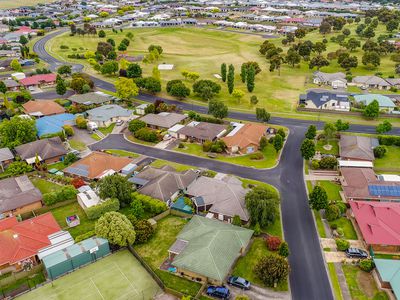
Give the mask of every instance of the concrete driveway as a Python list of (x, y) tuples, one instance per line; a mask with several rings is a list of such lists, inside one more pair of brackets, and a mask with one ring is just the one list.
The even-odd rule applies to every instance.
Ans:
[(232, 296), (232, 299), (234, 299), (239, 295), (246, 295), (252, 300), (278, 299), (287, 299), (287, 300), (291, 299), (289, 292), (276, 292), (270, 289), (260, 287), (252, 285), (250, 290), (244, 291), (241, 289), (236, 287), (230, 286), (228, 287), (231, 292)]

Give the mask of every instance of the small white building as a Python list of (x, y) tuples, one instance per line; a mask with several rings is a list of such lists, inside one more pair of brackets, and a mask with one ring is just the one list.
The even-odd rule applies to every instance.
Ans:
[(144, 115), (146, 114), (145, 112), (146, 108), (151, 104), (147, 103), (144, 103), (146, 104), (142, 104), (138, 106), (135, 108), (136, 112), (136, 114), (140, 115)]
[(102, 202), (99, 196), (95, 193), (90, 186), (86, 185), (84, 186), (83, 186), (78, 189), (79, 193), (77, 194), (77, 198), (78, 202), (82, 208), (84, 210), (88, 208), (99, 204)]

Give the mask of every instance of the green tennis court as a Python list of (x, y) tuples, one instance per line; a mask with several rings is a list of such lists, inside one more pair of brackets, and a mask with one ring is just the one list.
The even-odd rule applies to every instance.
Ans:
[(86, 300), (99, 299), (103, 300), (120, 299), (145, 300), (152, 299), (155, 294), (160, 290), (157, 284), (152, 278), (128, 250), (115, 253), (96, 262), (57, 279), (53, 282), (53, 286), (49, 283), (18, 298), (19, 299), (40, 300), (38, 299)]

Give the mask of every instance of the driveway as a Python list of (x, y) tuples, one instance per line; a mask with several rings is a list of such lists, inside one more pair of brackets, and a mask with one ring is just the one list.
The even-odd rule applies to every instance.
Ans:
[(92, 138), (90, 134), (87, 130), (83, 129), (80, 129), (76, 127), (74, 127), (74, 135), (71, 139), (71, 140), (75, 140), (84, 143), (85, 145), (89, 145), (95, 142), (96, 142), (96, 140)]
[(246, 295), (252, 300), (278, 299), (283, 299), (287, 300), (291, 299), (290, 294), (289, 292), (276, 292), (270, 289), (263, 288), (256, 286), (252, 285), (250, 290), (243, 290), (239, 288), (231, 286), (229, 286), (229, 290), (230, 290), (232, 295), (232, 299), (234, 299), (239, 295)]

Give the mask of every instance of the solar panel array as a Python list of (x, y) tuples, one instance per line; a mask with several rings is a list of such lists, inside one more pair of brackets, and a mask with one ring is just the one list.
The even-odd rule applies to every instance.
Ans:
[(87, 177), (89, 174), (88, 167), (84, 165), (78, 165), (75, 167), (69, 167), (65, 170), (68, 172), (72, 174), (74, 174), (80, 176)]
[(370, 194), (374, 196), (383, 196), (400, 197), (400, 186), (394, 186), (376, 185), (369, 185), (368, 188)]

